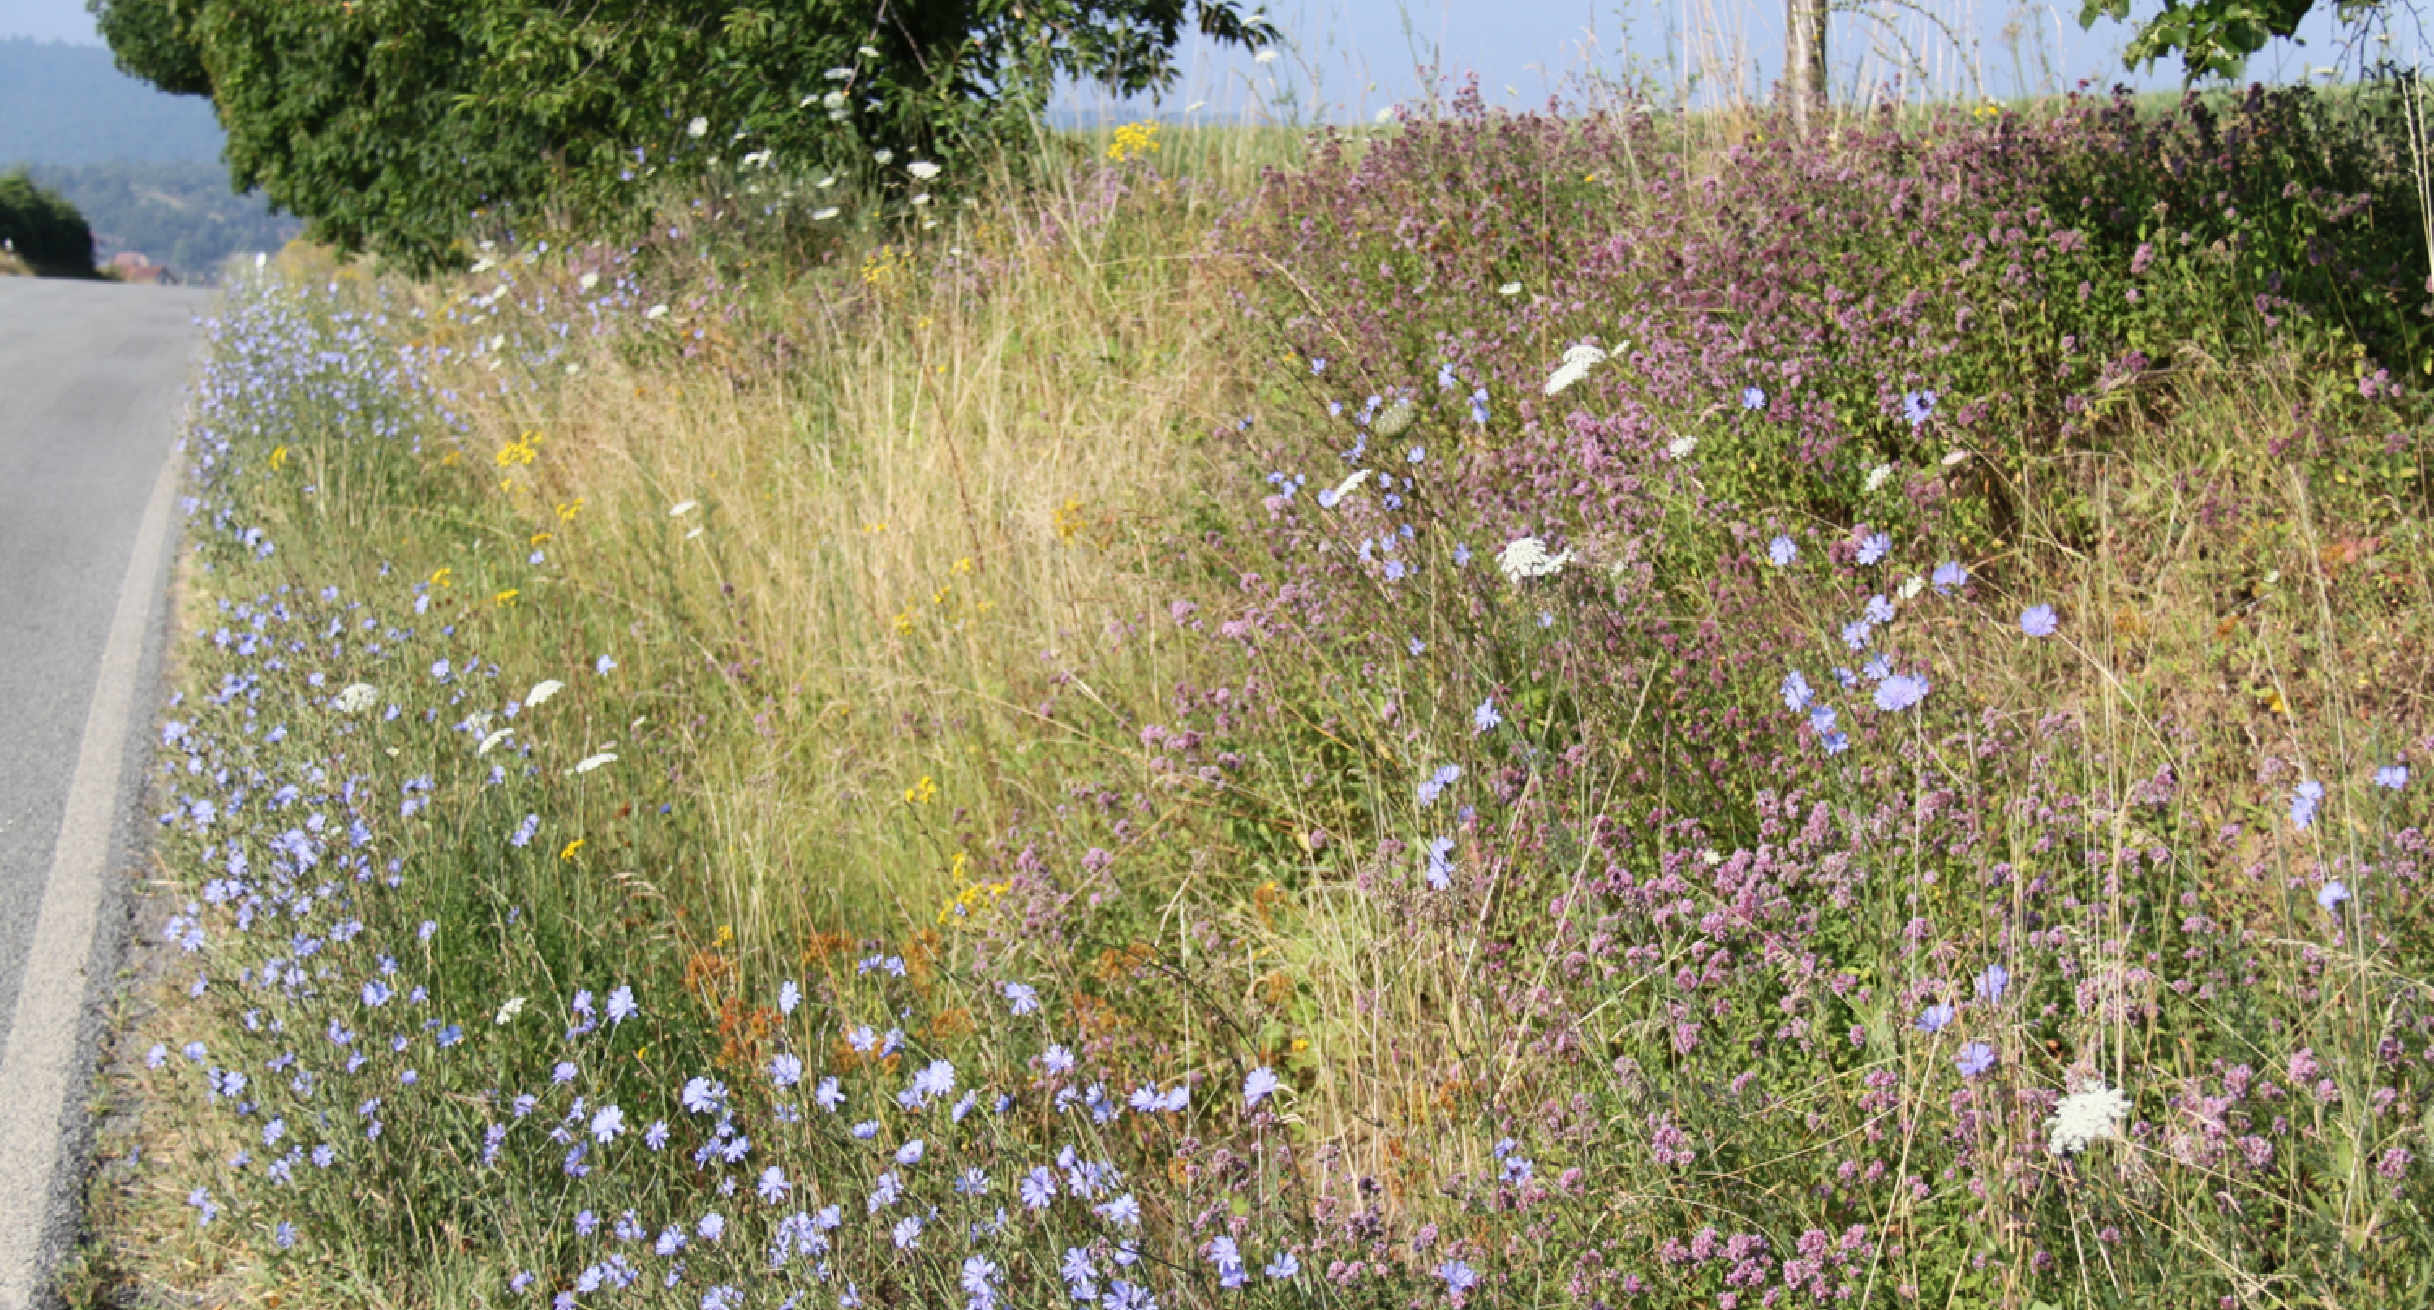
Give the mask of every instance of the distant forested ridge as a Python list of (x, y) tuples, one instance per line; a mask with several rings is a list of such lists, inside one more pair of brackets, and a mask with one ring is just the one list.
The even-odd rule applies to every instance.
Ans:
[(224, 137), (208, 99), (169, 95), (119, 71), (108, 48), (10, 38), (0, 40), (0, 163), (17, 162), (74, 165), (127, 161), (217, 163)]
[(302, 230), (299, 220), (273, 214), (262, 196), (232, 194), (221, 154), (224, 137), (207, 99), (169, 95), (119, 71), (107, 47), (0, 38), (0, 171), (21, 166), (34, 181), (68, 199), (90, 224), (100, 260), (125, 250), (139, 251), (190, 281), (209, 280), (227, 256), (251, 250), (275, 250)]
[(137, 250), (191, 282), (211, 281), (219, 263), (232, 254), (257, 250), (275, 251), (301, 231), (301, 221), (272, 213), (261, 196), (231, 194), (225, 169), (220, 163), (119, 163), (76, 166), (32, 165), (25, 170), (36, 182), (68, 198), (91, 224), (101, 260), (123, 250)]

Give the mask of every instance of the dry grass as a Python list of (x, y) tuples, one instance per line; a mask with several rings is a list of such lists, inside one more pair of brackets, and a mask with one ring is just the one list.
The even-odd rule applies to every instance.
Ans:
[[(694, 871), (746, 943), (779, 955), (819, 931), (880, 935), (929, 926), (958, 891), (961, 843), (1056, 806), (1047, 758), (1117, 746), (1038, 710), (1060, 670), (1092, 669), (1077, 695), (1096, 700), (1103, 675), (1153, 698), (1174, 672), (1145, 617), (1165, 606), (1145, 564), (1206, 469), (1196, 449), (1247, 373), (1220, 345), (1221, 279), (1197, 253), (1224, 194), (1249, 183), (1241, 169), (1193, 189), (1124, 168), (1046, 196), (969, 212), (927, 244), (862, 246), (823, 270), (749, 270), (732, 296), (674, 303), (660, 328), (694, 352), (580, 346), (538, 391), (472, 405), (460, 454), (472, 497), (506, 497), (530, 533), (497, 549), (546, 548), (572, 584), (625, 608), (628, 631), (566, 635), (561, 667), (615, 646), (633, 678), (674, 688), (716, 665), (724, 703), (687, 705), (685, 732), (706, 776), (694, 779), (718, 842)], [(469, 395), (494, 386), (481, 360), (462, 356), (438, 380)], [(673, 288), (706, 285), (714, 271), (683, 258), (653, 276)], [(497, 462), (527, 432), (539, 455), (528, 465)], [(429, 300), (435, 316), (483, 282)]]

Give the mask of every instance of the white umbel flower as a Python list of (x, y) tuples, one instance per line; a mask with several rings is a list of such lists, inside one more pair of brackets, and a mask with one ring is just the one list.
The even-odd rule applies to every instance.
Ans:
[(702, 138), (708, 130), (708, 120), (704, 117), (696, 116), (690, 120), (687, 129), (688, 136), (695, 138)]
[(1508, 580), (1514, 582), (1550, 576), (1561, 570), (1572, 558), (1571, 551), (1550, 555), (1542, 539), (1525, 536), (1508, 543), (1498, 555), (1498, 566)]
[(355, 682), (342, 689), (331, 701), (333, 709), (342, 714), (357, 714), (373, 708), (378, 694), (376, 688), (367, 683)]
[(2047, 1122), (2049, 1152), (2058, 1156), (2080, 1153), (2092, 1142), (2101, 1139), (2119, 1139), (2121, 1126), (2128, 1116), (2130, 1104), (2121, 1092), (2098, 1082), (2064, 1097)]
[(579, 762), (569, 770), (570, 774), (583, 774), (607, 764), (615, 762), (619, 758), (615, 753), (603, 751), (589, 756)]
[(494, 1026), (504, 1026), (521, 1013), (526, 1004), (526, 998), (522, 996), (510, 997), (500, 1008), (494, 1020)]
[(513, 729), (502, 728), (491, 732), (481, 741), (476, 750), (477, 757), (484, 756), (513, 735)]
[(1608, 357), (1607, 352), (1595, 346), (1583, 343), (1570, 347), (1565, 353), (1561, 364), (1545, 383), (1544, 394), (1551, 397), (1558, 394), (1583, 378), (1593, 368)]
[(1332, 508), (1342, 502), (1343, 498), (1361, 486), (1371, 475), (1373, 470), (1366, 468), (1355, 471), (1346, 477), (1335, 487), (1321, 495), (1320, 502), (1323, 508)]
[(1877, 490), (1889, 479), (1894, 469), (1890, 463), (1880, 463), (1868, 473), (1865, 483), (1865, 489), (1871, 493)]
[(542, 704), (563, 689), (564, 685), (560, 680), (546, 679), (534, 684), (524, 699), (524, 703), (527, 708)]
[(938, 164), (925, 160), (916, 160), (907, 164), (905, 171), (915, 179), (921, 181), (928, 181), (939, 175), (942, 170)]
[(1696, 437), (1680, 436), (1668, 444), (1667, 453), (1671, 459), (1679, 460), (1687, 457), (1694, 451), (1698, 443)]

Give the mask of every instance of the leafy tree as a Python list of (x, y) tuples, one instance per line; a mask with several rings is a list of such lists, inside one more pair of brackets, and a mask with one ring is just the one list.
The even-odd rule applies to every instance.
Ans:
[(198, 0), (151, 0), (130, 4), (89, 0), (88, 7), (96, 16), (97, 28), (123, 71), (154, 84), (163, 91), (184, 95), (209, 95), (211, 84), (192, 30), (193, 20), (200, 7)]
[[(2238, 78), (2248, 57), (2263, 47), (2268, 39), (2291, 37), (2316, 0), (2163, 0), (2163, 11), (2138, 26), (2125, 52), (2125, 67), (2150, 66), (2168, 54), (2179, 53), (2189, 83), (2209, 74), (2229, 78)], [(2083, 0), (2080, 22), (2087, 28), (2103, 17), (2128, 22), (2132, 0)], [(2371, 5), (2339, 0), (2344, 15)]]
[(194, 90), (196, 67), (228, 133), (227, 161), (238, 190), (261, 188), (276, 206), (308, 219), (308, 234), (350, 249), (375, 249), (426, 267), (451, 260), (474, 212), (505, 205), (583, 227), (607, 227), (633, 214), (644, 177), (691, 172), (761, 150), (794, 167), (843, 169), (885, 186), (901, 186), (913, 159), (942, 161), (1029, 126), (1058, 75), (1098, 81), (1123, 94), (1165, 89), (1175, 78), (1173, 51), (1187, 17), (1218, 42), (1252, 46), (1277, 39), (1273, 25), (1229, 0), (328, 0), (88, 0), (124, 66), (168, 89)]
[(93, 271), (93, 239), (88, 225), (75, 208), (56, 194), (35, 185), (23, 171), (0, 174), (0, 238), (39, 273), (90, 275)]

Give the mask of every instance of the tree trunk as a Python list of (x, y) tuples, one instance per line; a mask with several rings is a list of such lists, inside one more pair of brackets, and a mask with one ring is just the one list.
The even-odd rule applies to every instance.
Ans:
[(1825, 33), (1827, 0), (1786, 0), (1787, 38), (1786, 89), (1791, 98), (1795, 124), (1805, 133), (1814, 121), (1822, 121), (1827, 102)]

